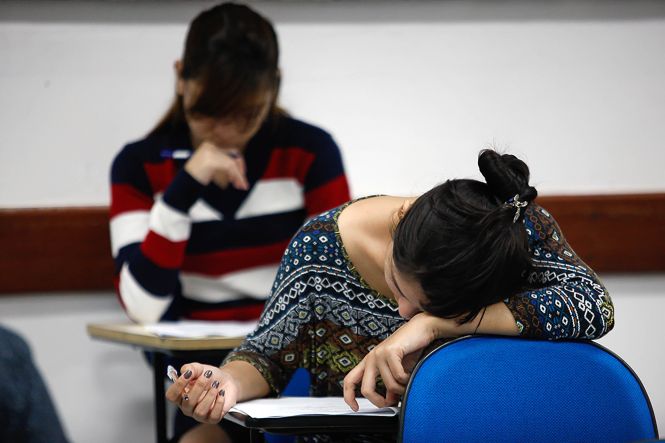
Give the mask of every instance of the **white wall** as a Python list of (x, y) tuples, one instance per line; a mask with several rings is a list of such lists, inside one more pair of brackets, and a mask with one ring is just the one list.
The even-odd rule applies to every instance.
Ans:
[[(664, 192), (665, 136), (665, 3), (654, 1), (540, 1), (368, 2), (256, 2), (256, 7), (275, 20), (283, 50), (283, 103), (295, 115), (329, 128), (342, 147), (354, 194), (421, 192), (443, 178), (476, 175), (475, 154), (491, 142), (526, 157), (532, 169), (533, 181), (543, 193)], [(125, 142), (140, 137), (152, 126), (168, 104), (173, 86), (172, 63), (180, 54), (187, 21), (203, 6), (203, 2), (89, 1), (0, 2), (0, 207), (107, 205), (109, 161)], [(0, 298), (0, 321), (22, 331), (32, 344), (74, 443), (152, 440), (151, 381), (149, 371), (137, 352), (121, 346), (90, 341), (85, 334), (85, 323), (124, 319), (112, 295), (63, 294), (57, 297), (35, 294)], [(661, 427), (665, 425), (665, 344), (658, 314), (665, 310), (665, 276), (607, 277), (617, 310), (617, 328), (601, 342), (623, 356), (641, 376), (652, 398)]]
[[(664, 164), (665, 114), (665, 4), (661, 2), (450, 2), (300, 2), (256, 3), (256, 7), (275, 19), (283, 50), (283, 102), (294, 114), (330, 129), (342, 147), (355, 196), (373, 193), (417, 193), (446, 178), (476, 174), (475, 153), (491, 142), (524, 156), (532, 167), (534, 182), (545, 193), (587, 193), (664, 191), (665, 183), (659, 168)], [(0, 207), (95, 205), (108, 203), (108, 171), (110, 160), (123, 144), (146, 133), (168, 104), (173, 86), (172, 63), (180, 54), (187, 21), (202, 7), (200, 2), (52, 2), (3, 2), (0, 6), (0, 89)]]

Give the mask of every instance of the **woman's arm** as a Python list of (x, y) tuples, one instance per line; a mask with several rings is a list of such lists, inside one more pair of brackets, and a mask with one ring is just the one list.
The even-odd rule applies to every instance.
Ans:
[(533, 256), (533, 269), (528, 278), (533, 289), (520, 293), (487, 307), (484, 316), (482, 311), (471, 322), (461, 325), (452, 324), (448, 321), (431, 316), (429, 320), (435, 338), (447, 338), (476, 333), (504, 335), (516, 335), (545, 339), (597, 339), (611, 330), (614, 324), (614, 308), (610, 297), (599, 278), (574, 252), (567, 242), (554, 218), (542, 208), (535, 206), (525, 213), (525, 223)]
[(241, 159), (233, 158), (212, 145), (204, 143), (195, 153), (167, 186), (161, 199), (154, 201), (153, 194), (161, 189), (154, 189), (146, 171), (148, 165), (153, 169), (152, 181), (157, 182), (171, 179), (166, 172), (173, 165), (159, 164), (162, 168), (144, 162), (137, 153), (136, 145), (125, 148), (114, 160), (111, 173), (112, 185), (110, 226), (113, 257), (116, 265), (116, 287), (122, 303), (129, 317), (135, 321), (144, 323), (157, 321), (163, 318), (172, 303), (191, 230), (191, 220), (188, 213), (207, 184), (218, 176), (226, 177), (237, 187), (246, 187), (244, 175), (244, 163)]
[[(453, 338), (476, 333), (507, 335), (513, 336), (518, 334), (515, 319), (504, 303), (497, 303), (489, 306), (468, 323), (459, 324), (457, 320), (440, 318), (424, 312), (417, 314), (371, 351), (365, 357), (344, 379), (344, 399), (356, 411), (358, 407), (355, 397), (357, 387), (360, 387), (361, 394), (378, 407), (395, 404), (404, 392), (411, 373), (422, 353), (431, 343), (438, 339)], [(380, 375), (386, 388), (386, 397), (376, 392), (376, 377)]]
[(191, 221), (187, 213), (204, 187), (182, 170), (167, 187), (161, 200), (153, 200), (153, 186), (146, 172), (144, 163), (135, 146), (128, 146), (114, 160), (111, 173), (111, 192), (110, 225), (112, 249), (115, 265), (116, 288), (121, 302), (129, 317), (138, 322), (152, 322), (160, 320), (171, 304), (178, 281), (179, 270), (184, 259), (185, 248), (190, 232)]
[(541, 207), (532, 204), (525, 213), (524, 220), (525, 228), (529, 236), (529, 244), (532, 255), (533, 268), (528, 277), (528, 285), (532, 288), (505, 300), (506, 305), (515, 319), (518, 330), (521, 336), (549, 339), (598, 339), (614, 327), (614, 308), (608, 292), (593, 270), (580, 259), (566, 241), (560, 228), (552, 216)]

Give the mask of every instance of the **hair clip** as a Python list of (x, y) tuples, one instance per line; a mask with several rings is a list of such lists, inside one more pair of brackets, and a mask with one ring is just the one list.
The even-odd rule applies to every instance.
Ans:
[(516, 211), (513, 219), (513, 223), (515, 223), (518, 219), (520, 215), (520, 210), (528, 205), (528, 202), (524, 201), (524, 202), (519, 201), (519, 194), (515, 194), (515, 196), (514, 196), (506, 202), (507, 205), (516, 208)]

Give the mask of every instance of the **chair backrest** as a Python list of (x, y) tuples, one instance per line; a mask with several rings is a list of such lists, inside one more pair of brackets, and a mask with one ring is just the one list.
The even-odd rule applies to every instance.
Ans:
[(625, 362), (601, 346), (588, 341), (543, 341), (491, 336), (476, 336), (462, 338), (440, 346), (421, 361), (412, 374), (402, 405), (399, 442), (515, 442), (519, 441), (556, 442), (624, 442), (658, 438), (656, 423), (648, 396), (636, 375)]

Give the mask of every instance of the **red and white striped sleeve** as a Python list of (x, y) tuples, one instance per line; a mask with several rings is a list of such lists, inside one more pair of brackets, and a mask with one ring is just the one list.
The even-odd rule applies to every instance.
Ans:
[(116, 289), (121, 302), (129, 317), (135, 321), (144, 323), (158, 321), (164, 317), (170, 306), (179, 283), (178, 274), (184, 259), (186, 245), (190, 235), (191, 223), (188, 211), (204, 187), (182, 169), (165, 190), (162, 196), (155, 199), (151, 185), (142, 162), (126, 148), (116, 158), (112, 167), (112, 173), (110, 223), (112, 250), (116, 268), (115, 275)]

